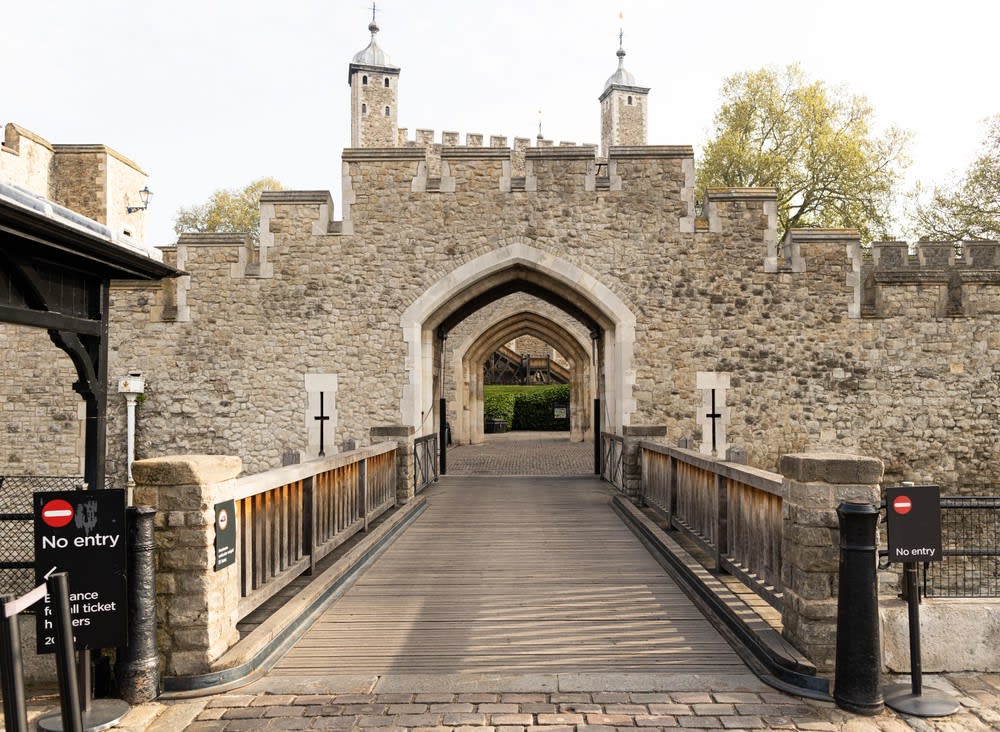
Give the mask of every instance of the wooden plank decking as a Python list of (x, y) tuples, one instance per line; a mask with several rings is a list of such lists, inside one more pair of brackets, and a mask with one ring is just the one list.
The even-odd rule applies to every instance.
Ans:
[(609, 507), (606, 486), (595, 479), (501, 478), (444, 477), (431, 494), (428, 509), (320, 619), (272, 670), (270, 675), (353, 674), (399, 674), (628, 672), (746, 673), (747, 669), (724, 639), (713, 629)]

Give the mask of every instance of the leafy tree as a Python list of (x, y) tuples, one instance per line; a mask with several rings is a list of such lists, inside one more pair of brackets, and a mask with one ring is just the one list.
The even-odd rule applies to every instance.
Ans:
[(873, 110), (865, 98), (808, 79), (796, 64), (782, 70), (764, 69), (736, 74), (725, 81), (721, 91), (722, 103), (714, 121), (714, 136), (703, 148), (697, 174), (699, 196), (712, 187), (774, 187), (777, 191), (779, 238), (790, 228), (812, 226), (857, 228), (863, 241), (885, 236), (890, 223), (895, 186), (908, 161), (904, 153), (910, 134), (894, 127), (879, 137), (871, 131)]
[(216, 190), (205, 203), (179, 209), (175, 218), (174, 231), (178, 234), (195, 231), (202, 232), (216, 232), (249, 233), (254, 241), (259, 241), (259, 204), (261, 193), (266, 190), (282, 190), (282, 184), (274, 178), (265, 177), (250, 183), (242, 189), (224, 189)]
[(979, 156), (971, 164), (962, 180), (955, 184), (935, 187), (929, 201), (917, 202), (915, 214), (916, 235), (923, 240), (956, 241), (982, 239), (1000, 240), (1000, 114), (986, 121), (987, 132), (982, 144)]

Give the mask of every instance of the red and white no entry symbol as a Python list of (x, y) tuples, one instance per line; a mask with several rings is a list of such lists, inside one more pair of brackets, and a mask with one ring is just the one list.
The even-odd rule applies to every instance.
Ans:
[(220, 509), (218, 517), (218, 525), (219, 529), (224, 531), (228, 525), (228, 512), (224, 509)]
[(64, 527), (74, 519), (74, 507), (68, 502), (61, 499), (56, 499), (50, 501), (43, 506), (41, 513), (42, 520), (47, 525), (54, 528)]
[(902, 515), (909, 513), (912, 507), (912, 502), (910, 498), (904, 495), (899, 495), (893, 501), (893, 508), (896, 513)]

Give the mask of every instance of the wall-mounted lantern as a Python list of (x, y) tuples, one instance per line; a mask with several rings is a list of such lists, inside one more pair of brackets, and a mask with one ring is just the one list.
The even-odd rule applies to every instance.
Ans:
[(142, 204), (141, 206), (127, 206), (127, 213), (131, 214), (138, 211), (143, 211), (148, 208), (149, 200), (153, 194), (146, 185), (139, 193)]

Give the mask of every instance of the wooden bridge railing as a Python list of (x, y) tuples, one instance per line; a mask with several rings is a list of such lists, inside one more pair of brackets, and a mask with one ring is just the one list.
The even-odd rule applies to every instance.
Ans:
[(237, 516), (237, 557), (240, 579), (239, 617), (243, 618), (303, 573), (314, 570), (317, 562), (358, 532), (367, 529), (369, 522), (396, 504), (396, 442), (387, 442), (296, 465), (276, 469), (237, 479), (234, 496)]
[(643, 441), (640, 445), (642, 473), (641, 500), (661, 513), (670, 526), (683, 532), (714, 558), (716, 568), (736, 576), (776, 608), (781, 608), (782, 480), (779, 474), (714, 459), (695, 451)]

